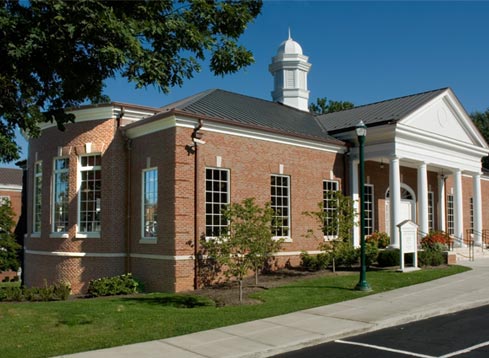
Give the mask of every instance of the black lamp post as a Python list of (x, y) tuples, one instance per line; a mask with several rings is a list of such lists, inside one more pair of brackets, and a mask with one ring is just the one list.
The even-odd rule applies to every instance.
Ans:
[(365, 194), (364, 190), (365, 180), (365, 171), (364, 148), (367, 128), (361, 120), (356, 127), (356, 133), (358, 138), (359, 144), (359, 161), (360, 193), (360, 229), (361, 259), (360, 280), (354, 289), (361, 291), (371, 291), (371, 287), (369, 285), (366, 280), (366, 269), (365, 246)]

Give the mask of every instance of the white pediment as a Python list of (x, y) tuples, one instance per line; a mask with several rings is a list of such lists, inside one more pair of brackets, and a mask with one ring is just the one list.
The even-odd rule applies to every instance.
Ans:
[(440, 138), (445, 138), (455, 140), (459, 142), (484, 148), (488, 148), (486, 143), (457, 99), (451, 90), (447, 90), (399, 122), (404, 125), (423, 132), (428, 136), (434, 135)]

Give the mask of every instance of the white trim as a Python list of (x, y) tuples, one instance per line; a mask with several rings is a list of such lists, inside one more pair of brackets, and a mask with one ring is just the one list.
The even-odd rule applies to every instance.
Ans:
[(61, 238), (65, 239), (69, 238), (69, 234), (65, 232), (52, 232), (49, 234), (49, 238)]
[(100, 238), (101, 236), (99, 232), (86, 232), (88, 233), (82, 232), (77, 232), (75, 236), (75, 238), (79, 239), (94, 238)]
[(152, 259), (158, 260), (173, 261), (181, 261), (194, 260), (194, 256), (192, 255), (184, 255), (176, 256), (168, 255), (164, 255), (144, 254), (132, 253), (129, 255), (131, 258)]
[[(211, 120), (205, 120), (203, 130), (211, 132), (272, 142), (296, 146), (311, 149), (335, 153), (343, 154), (347, 152), (346, 146), (338, 144), (327, 143), (280, 134), (271, 133), (264, 130), (258, 130), (240, 127), (229, 124), (216, 123)], [(136, 138), (167, 129), (177, 127), (194, 129), (199, 120), (183, 117), (178, 117), (173, 115), (168, 117), (160, 119), (144, 124), (139, 125), (132, 128), (127, 129), (126, 134), (130, 139)]]
[[(131, 105), (117, 104), (113, 105), (108, 105), (94, 106), (87, 108), (80, 108), (67, 111), (67, 113), (75, 115), (75, 123), (102, 120), (111, 120), (119, 117), (121, 113), (121, 107), (124, 108), (123, 120), (135, 122), (154, 115), (159, 112), (157, 108), (153, 110), (149, 109), (146, 110), (142, 109), (131, 108)], [(54, 127), (56, 126), (56, 122), (55, 121), (42, 123), (40, 125), (41, 130)]]
[[(42, 216), (40, 218), (41, 223), (40, 224), (40, 231), (35, 231), (37, 220), (36, 221), (37, 212), (36, 208), (37, 194), (37, 182), (39, 177), (41, 183), (40, 198), (40, 206), (39, 210), (40, 210), (42, 215), (42, 204), (43, 198), (42, 199), (43, 175), (43, 160), (37, 160), (34, 162), (33, 177), (33, 182), (32, 205), (32, 225), (31, 229), (32, 233), (38, 234), (40, 238), (40, 234), (42, 227)], [(38, 164), (40, 168), (40, 173), (37, 173), (36, 171)]]
[(21, 192), (22, 190), (22, 186), (11, 184), (0, 184), (0, 191), (4, 191)]
[[(52, 236), (53, 233), (64, 233), (67, 231), (55, 231), (56, 215), (55, 209), (56, 207), (56, 194), (57, 175), (61, 175), (64, 173), (68, 173), (67, 184), (67, 193), (68, 197), (69, 195), (70, 184), (69, 186), (70, 179), (69, 181), (70, 162), (69, 157), (63, 156), (58, 157), (54, 157), (52, 164), (52, 178), (51, 182), (50, 203), (51, 208), (50, 212), (51, 218), (51, 227), (52, 233), (51, 231), (50, 237), (62, 237), (60, 236)], [(68, 160), (68, 167), (64, 169), (58, 170), (56, 168), (56, 164), (58, 160)], [(69, 196), (68, 198), (68, 226), (69, 224)]]
[(125, 257), (128, 256), (124, 253), (101, 253), (79, 252), (66, 252), (54, 251), (50, 251), (32, 250), (26, 249), (23, 251), (27, 254), (36, 255), (50, 256), (69, 257), (101, 257), (112, 258)]
[(140, 244), (157, 244), (157, 237), (142, 237), (139, 241)]
[[(149, 167), (151, 168), (146, 168), (141, 171), (141, 209), (140, 216), (141, 214), (140, 221), (140, 232), (141, 238), (139, 243), (149, 244), (147, 243), (157, 243), (157, 236), (151, 237), (153, 236), (144, 236), (146, 223), (145, 220), (145, 197), (146, 193), (145, 189), (146, 189), (145, 175), (147, 172), (156, 171), (156, 211), (158, 208), (158, 194), (159, 176), (158, 167)], [(158, 227), (158, 221), (156, 221), (156, 227)], [(158, 218), (158, 215), (155, 217)]]
[[(77, 157), (77, 229), (76, 238), (99, 238), (101, 233), (96, 231), (90, 232), (82, 232), (78, 231), (80, 227), (81, 213), (81, 195), (82, 173), (84, 171), (92, 171), (97, 170), (101, 172), (101, 181), (102, 179), (102, 164), (93, 166), (82, 167), (82, 157), (93, 157), (100, 156), (100, 162), (102, 163), (102, 152), (93, 152), (95, 153), (82, 154)], [(102, 225), (102, 221), (100, 219), (100, 229)], [(102, 187), (101, 192), (102, 194)]]
[(305, 252), (310, 255), (315, 255), (319, 254), (324, 253), (324, 251), (318, 250), (312, 250), (308, 251), (298, 251), (282, 252), (278, 252), (273, 254), (272, 256), (277, 256), (281, 257), (286, 256), (299, 256), (303, 253)]
[[(102, 253), (80, 252), (71, 252), (49, 251), (34, 250), (24, 249), (25, 254), (47, 256), (70, 257), (99, 257), (114, 258), (127, 257), (126, 253)], [(194, 260), (194, 255), (160, 255), (148, 254), (132, 253), (128, 256), (132, 258), (149, 259), (171, 261), (185, 261)], [(288, 256), (299, 256), (305, 252), (310, 255), (315, 255), (325, 252), (320, 250), (311, 250), (309, 251), (301, 251), (279, 252), (273, 254), (273, 256), (281, 257)]]

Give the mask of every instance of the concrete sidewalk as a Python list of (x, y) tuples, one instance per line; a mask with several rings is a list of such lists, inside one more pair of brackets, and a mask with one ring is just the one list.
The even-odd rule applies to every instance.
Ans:
[(489, 304), (489, 258), (477, 258), (475, 262), (464, 262), (460, 264), (472, 267), (471, 271), (421, 284), (340, 303), (315, 308), (279, 316), (177, 337), (63, 356), (67, 358), (104, 358), (127, 357), (150, 358), (159, 357), (172, 358), (265, 357), (333, 340), (452, 312)]

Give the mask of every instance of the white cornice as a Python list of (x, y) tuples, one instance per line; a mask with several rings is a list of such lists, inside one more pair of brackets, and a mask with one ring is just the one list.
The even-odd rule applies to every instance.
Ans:
[[(206, 131), (254, 139), (290, 145), (323, 151), (343, 154), (347, 151), (345, 146), (328, 143), (279, 134), (236, 126), (213, 122), (210, 120), (205, 120), (201, 131)], [(189, 117), (173, 116), (159, 119), (148, 123), (135, 126), (126, 130), (126, 135), (131, 139), (136, 138), (159, 131), (174, 127), (195, 128), (198, 124), (198, 120)]]
[[(90, 121), (111, 119), (119, 117), (121, 114), (122, 108), (124, 112), (122, 118), (129, 121), (137, 121), (156, 114), (155, 110), (125, 106), (122, 104), (116, 104), (110, 105), (93, 106), (71, 110), (66, 112), (75, 115), (75, 123)], [(40, 125), (41, 130), (57, 126), (56, 123), (45, 122)]]

